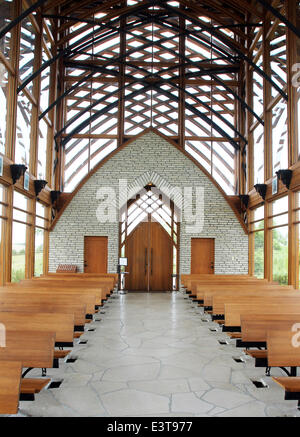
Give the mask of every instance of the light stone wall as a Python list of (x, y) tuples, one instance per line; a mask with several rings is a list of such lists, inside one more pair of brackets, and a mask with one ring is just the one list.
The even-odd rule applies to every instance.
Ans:
[[(114, 155), (96, 172), (89, 179), (74, 197), (60, 218), (50, 236), (49, 261), (49, 271), (54, 272), (60, 263), (69, 263), (78, 265), (79, 271), (83, 271), (84, 253), (84, 236), (108, 236), (108, 272), (116, 272), (118, 258), (119, 226), (118, 222), (108, 223), (100, 223), (97, 218), (97, 210), (102, 202), (97, 195), (98, 190), (108, 186), (114, 189), (117, 195), (115, 204), (119, 206), (119, 180), (127, 180), (129, 188), (135, 193), (148, 183), (153, 182), (164, 194), (176, 187), (183, 191), (184, 187), (192, 187), (195, 195), (196, 187), (200, 187), (200, 191), (203, 195), (203, 226), (199, 226), (191, 234), (188, 228), (191, 224), (186, 221), (184, 214), (182, 214), (180, 237), (180, 274), (190, 274), (191, 254), (191, 238), (195, 237), (206, 238), (215, 238), (215, 274), (240, 274), (248, 272), (248, 238), (231, 208), (219, 191), (211, 181), (193, 162), (166, 140), (153, 132), (149, 132), (134, 141)], [(197, 197), (193, 195), (193, 207), (195, 207)], [(178, 204), (179, 197), (172, 199)]]

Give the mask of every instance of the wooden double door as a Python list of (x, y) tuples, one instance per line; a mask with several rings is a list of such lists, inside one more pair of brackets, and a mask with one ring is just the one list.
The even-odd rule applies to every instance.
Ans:
[(125, 244), (125, 254), (128, 259), (128, 265), (127, 269), (129, 273), (125, 278), (126, 289), (133, 291), (167, 291), (172, 289), (173, 246), (171, 238), (162, 226), (157, 222), (142, 222), (129, 236)]

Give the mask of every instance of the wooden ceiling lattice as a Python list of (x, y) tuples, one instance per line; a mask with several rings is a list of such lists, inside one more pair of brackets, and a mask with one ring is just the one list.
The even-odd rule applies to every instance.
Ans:
[[(56, 106), (65, 111), (55, 135), (57, 149), (62, 150), (66, 176), (62, 182), (68, 185), (78, 169), (87, 161), (87, 172), (91, 167), (90, 160), (102, 155), (104, 147), (115, 147), (151, 126), (176, 141), (200, 161), (204, 159), (207, 168), (211, 173), (216, 172), (223, 178), (225, 191), (233, 193), (232, 175), (236, 176), (235, 160), (228, 159), (228, 153), (237, 156), (247, 143), (244, 132), (243, 119), (239, 114), (248, 111), (259, 125), (263, 123), (260, 107), (260, 88), (264, 80), (269, 82), (274, 96), (280, 93), (283, 99), (287, 98), (284, 82), (286, 71), (286, 43), (284, 39), (285, 25), (281, 24), (270, 33), (271, 73), (266, 74), (260, 61), (261, 47), (257, 36), (262, 30), (263, 18), (268, 16), (271, 23), (285, 22), (284, 0), (263, 1), (239, 0), (181, 0), (177, 1), (167, 0), (39, 0), (42, 16), (35, 12), (36, 3), (31, 3), (31, 15), (27, 15), (26, 8), (29, 4), (24, 2), (23, 18), (16, 18), (15, 22), (22, 20), (19, 93), (24, 90), (31, 90), (32, 82), (40, 73), (42, 90), (50, 93), (49, 76), (53, 63), (57, 61), (59, 69), (60, 92), (48, 107), (42, 105), (41, 120)], [(244, 87), (245, 63), (250, 65), (257, 88), (256, 107), (247, 104)], [(33, 41), (41, 17), (43, 21), (42, 56), (40, 68), (33, 66)], [(221, 145), (218, 153), (212, 143)], [(72, 156), (74, 143), (78, 152)], [(250, 47), (256, 39), (255, 50)]]

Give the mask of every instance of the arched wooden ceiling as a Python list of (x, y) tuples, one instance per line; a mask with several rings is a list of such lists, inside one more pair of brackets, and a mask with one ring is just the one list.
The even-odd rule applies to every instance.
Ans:
[[(60, 90), (55, 100), (40, 115), (40, 120), (54, 107), (63, 103), (65, 111), (64, 122), (57, 130), (55, 137), (57, 148), (63, 147), (70, 157), (66, 163), (66, 170), (78, 159), (82, 161), (69, 178), (73, 178), (87, 162), (83, 157), (87, 149), (86, 143), (77, 153), (72, 152), (88, 131), (91, 138), (100, 132), (104, 135), (113, 137), (116, 130), (118, 147), (129, 137), (148, 127), (158, 128), (162, 133), (169, 135), (184, 148), (185, 136), (202, 138), (202, 150), (196, 150), (191, 142), (187, 145), (205, 161), (209, 152), (209, 142), (216, 138), (223, 139), (217, 157), (224, 168), (230, 169), (231, 150), (244, 150), (247, 142), (244, 135), (244, 127), (238, 117), (238, 112), (249, 111), (258, 123), (264, 124), (260, 114), (246, 103), (242, 83), (243, 68), (246, 62), (286, 100), (285, 90), (260, 68), (248, 53), (255, 32), (261, 27), (266, 14), (285, 23), (285, 18), (281, 13), (284, 2), (280, 0), (269, 1), (265, 0), (199, 0), (105, 0), (101, 1), (81, 0), (39, 0), (29, 8), (31, 12), (40, 8), (43, 18), (52, 23), (56, 31), (56, 37), (52, 58), (43, 63), (38, 70), (24, 78), (18, 89), (19, 93), (39, 75), (58, 60), (62, 74)], [(216, 172), (234, 190), (233, 183), (228, 181), (223, 170), (216, 168)], [(151, 109), (146, 102), (151, 92)], [(103, 151), (101, 147), (94, 152), (95, 156)], [(16, 22), (26, 16), (26, 9)], [(234, 167), (229, 171), (234, 174)], [(223, 157), (221, 149), (226, 153)]]

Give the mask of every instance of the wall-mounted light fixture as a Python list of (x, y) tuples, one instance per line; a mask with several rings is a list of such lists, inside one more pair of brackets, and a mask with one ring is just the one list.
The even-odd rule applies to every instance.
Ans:
[(259, 195), (264, 199), (262, 200), (265, 200), (267, 189), (267, 185), (265, 184), (258, 184), (254, 185), (254, 187)]
[(286, 170), (280, 170), (276, 172), (278, 179), (281, 180), (284, 185), (289, 189), (292, 177), (292, 170), (284, 169)]
[(35, 193), (37, 197), (38, 195), (41, 191), (47, 184), (47, 181), (43, 180), (34, 180)]
[(23, 176), (27, 169), (27, 168), (25, 165), (21, 164), (13, 164), (11, 165), (10, 166), (11, 174), (13, 182), (14, 185), (22, 176)]

